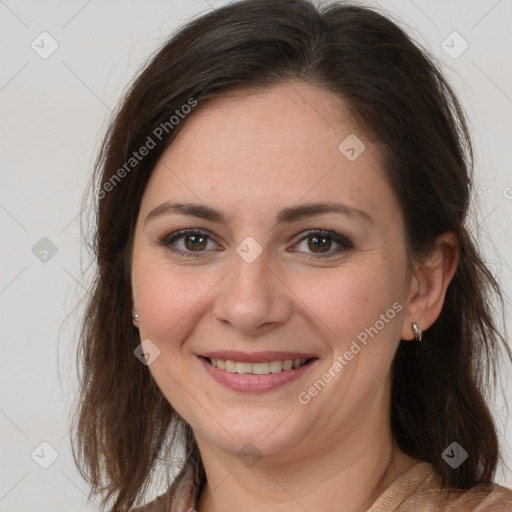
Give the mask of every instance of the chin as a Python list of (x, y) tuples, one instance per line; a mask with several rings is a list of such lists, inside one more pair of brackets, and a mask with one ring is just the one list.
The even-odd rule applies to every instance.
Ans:
[(202, 440), (215, 445), (220, 449), (242, 458), (247, 457), (277, 456), (292, 453), (304, 440), (306, 435), (304, 422), (298, 422), (298, 418), (293, 418), (293, 422), (286, 420), (287, 415), (292, 416), (290, 409), (286, 409), (286, 413), (275, 414), (275, 412), (259, 415), (253, 411), (245, 414), (242, 412), (239, 417), (219, 417), (214, 420), (210, 419), (198, 426), (198, 428), (192, 427), (200, 446)]

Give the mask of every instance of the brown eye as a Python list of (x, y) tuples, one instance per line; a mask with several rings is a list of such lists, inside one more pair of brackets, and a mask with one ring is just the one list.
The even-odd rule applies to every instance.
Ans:
[[(171, 251), (179, 255), (194, 257), (201, 256), (209, 250), (216, 248), (217, 246), (208, 234), (201, 231), (190, 229), (169, 234), (158, 241), (158, 245), (166, 247)], [(208, 245), (210, 242), (210, 248)]]
[(309, 236), (308, 239), (308, 248), (313, 252), (322, 253), (327, 251), (330, 249), (332, 241), (328, 237), (322, 236)]
[(187, 235), (183, 237), (184, 241), (185, 247), (189, 250), (193, 251), (205, 249), (207, 245), (207, 241), (208, 237), (203, 235)]
[[(303, 236), (295, 246), (300, 248), (301, 244), (305, 243), (306, 247), (302, 249), (298, 252), (304, 252), (308, 254), (316, 254), (318, 258), (337, 256), (341, 253), (354, 248), (352, 242), (345, 237), (331, 231), (311, 231), (306, 233), (302, 233)], [(332, 250), (333, 243), (338, 246)]]

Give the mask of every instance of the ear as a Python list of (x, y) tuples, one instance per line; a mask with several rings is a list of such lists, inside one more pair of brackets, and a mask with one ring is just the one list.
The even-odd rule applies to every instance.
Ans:
[(447, 289), (454, 276), (459, 259), (460, 250), (457, 236), (451, 231), (438, 236), (432, 249), (428, 256), (419, 261), (413, 262), (413, 270), (404, 312), (404, 322), (402, 329), (401, 338), (405, 340), (413, 340), (415, 336), (412, 326), (413, 322), (417, 323), (421, 330), (426, 330), (433, 324), (438, 317), (442, 309)]

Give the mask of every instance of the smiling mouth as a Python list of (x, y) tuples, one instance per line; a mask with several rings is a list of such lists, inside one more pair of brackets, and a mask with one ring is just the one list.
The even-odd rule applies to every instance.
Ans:
[(231, 373), (259, 375), (277, 374), (285, 371), (296, 370), (312, 362), (316, 358), (301, 358), (282, 360), (278, 360), (262, 362), (255, 362), (255, 363), (221, 359), (219, 358), (204, 358), (208, 363), (214, 367)]

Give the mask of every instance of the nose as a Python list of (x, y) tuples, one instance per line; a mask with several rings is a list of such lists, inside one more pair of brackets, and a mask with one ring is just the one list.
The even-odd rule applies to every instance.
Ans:
[(223, 280), (217, 294), (213, 312), (215, 319), (245, 335), (259, 336), (272, 329), (287, 322), (291, 316), (293, 292), (286, 286), (284, 276), (279, 274), (278, 265), (273, 264), (264, 252), (259, 257), (250, 263), (246, 261), (235, 252), (233, 256), (233, 267)]

